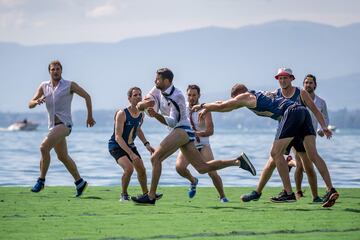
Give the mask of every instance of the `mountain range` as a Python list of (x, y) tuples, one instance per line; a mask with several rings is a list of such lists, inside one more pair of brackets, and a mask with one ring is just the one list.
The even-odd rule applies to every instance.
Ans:
[[(229, 98), (230, 87), (237, 82), (245, 83), (250, 89), (272, 90), (278, 86), (274, 76), (278, 67), (285, 66), (292, 68), (296, 78), (293, 85), (302, 86), (302, 80), (307, 73), (314, 73), (318, 79), (318, 94), (327, 100), (329, 108), (334, 110), (343, 108), (360, 109), (360, 98), (358, 92), (360, 85), (360, 23), (339, 27), (309, 22), (285, 21), (286, 20), (232, 29), (212, 27), (124, 40), (113, 43), (89, 43), (55, 44), (28, 46), (5, 42), (0, 42), (0, 80), (1, 84), (0, 111), (18, 112), (27, 111), (27, 102), (32, 97), (41, 81), (48, 80), (47, 64), (54, 59), (59, 59), (63, 64), (63, 78), (77, 82), (92, 95), (94, 109), (113, 109), (127, 105), (126, 91), (132, 86), (140, 86), (145, 93), (152, 87), (156, 70), (162, 67), (169, 67), (175, 74), (174, 84), (185, 91), (187, 84), (198, 84), (202, 89), (202, 101), (206, 101)], [(81, 99), (75, 98), (74, 109), (85, 109), (85, 104)], [(38, 111), (44, 111), (40, 107)]]

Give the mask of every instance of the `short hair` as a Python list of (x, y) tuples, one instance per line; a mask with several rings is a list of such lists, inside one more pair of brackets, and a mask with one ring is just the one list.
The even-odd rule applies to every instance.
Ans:
[(173, 81), (174, 75), (172, 71), (170, 69), (166, 68), (160, 68), (162, 69), (158, 69), (156, 73), (160, 75), (163, 79), (167, 79), (171, 82)]
[(189, 84), (186, 91), (188, 91), (192, 89), (198, 90), (197, 91), (200, 96), (200, 87), (199, 86), (195, 84), (191, 84), (190, 86)]
[(304, 79), (303, 81), (303, 85), (304, 83), (307, 78), (312, 78), (314, 82), (315, 86), (314, 87), (314, 91), (316, 89), (317, 85), (316, 77), (315, 76), (311, 74), (307, 74)]
[(247, 87), (243, 84), (236, 84), (232, 87), (231, 92), (231, 96), (232, 98), (235, 97), (240, 94), (244, 93), (248, 91)]
[(140, 88), (135, 86), (136, 87), (131, 87), (128, 91), (127, 93), (128, 97), (132, 97), (133, 91), (135, 90), (139, 90), (141, 94), (142, 92)]
[(58, 60), (54, 60), (50, 62), (48, 66), (48, 71), (50, 72), (51, 65), (58, 65), (62, 71), (62, 65), (60, 61)]

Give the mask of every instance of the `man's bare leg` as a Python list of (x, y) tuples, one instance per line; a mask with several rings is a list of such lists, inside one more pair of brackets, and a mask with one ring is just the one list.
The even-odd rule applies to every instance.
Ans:
[[(211, 178), (214, 185), (219, 194), (220, 199), (224, 198), (225, 196), (222, 180), (220, 176), (218, 175), (217, 171), (212, 171), (207, 174), (211, 177)], [(210, 145), (205, 145), (200, 152), (203, 157), (204, 160), (207, 161), (213, 160), (214, 158)]]
[(50, 153), (51, 149), (53, 149), (57, 143), (63, 140), (69, 133), (69, 129), (62, 124), (61, 124), (54, 127), (45, 138), (41, 144), (40, 147), (41, 156), (40, 165), (40, 177), (41, 179), (45, 179), (50, 163)]
[(315, 136), (313, 135), (309, 135), (304, 138), (304, 147), (305, 147), (308, 158), (312, 160), (314, 163), (319, 172), (323, 179), (326, 185), (328, 190), (332, 189), (333, 187), (329, 171), (325, 162), (320, 156), (317, 151), (316, 146)]
[[(299, 165), (302, 166), (304, 166), (305, 171), (307, 175), (313, 198), (313, 199), (317, 197), (318, 197), (318, 193), (317, 178), (316, 173), (314, 169), (312, 161), (309, 159), (306, 153), (307, 152), (298, 152), (299, 155), (301, 160), (302, 164), (297, 165), (297, 169)], [(301, 190), (301, 180), (299, 183), (295, 183), (300, 186), (300, 192)], [(299, 181), (300, 180), (295, 178), (295, 181)], [(301, 166), (300, 168), (301, 172), (303, 169)]]
[(278, 171), (282, 181), (283, 185), (284, 188), (287, 193), (288, 194), (292, 193), (291, 183), (290, 180), (288, 168), (287, 163), (283, 155), (285, 151), (285, 149), (290, 143), (293, 138), (291, 136), (290, 138), (276, 139), (273, 143), (273, 144), (270, 155), (274, 160)]
[(270, 156), (267, 163), (266, 164), (261, 174), (258, 185), (257, 184), (256, 192), (260, 194), (261, 194), (265, 186), (271, 177), (275, 168), (276, 168), (276, 165), (274, 161)]
[(195, 178), (188, 169), (187, 166), (188, 168), (189, 163), (184, 156), (180, 150), (176, 160), (176, 170), (180, 176), (181, 176), (187, 179), (193, 184), (196, 182)]
[(302, 161), (297, 151), (294, 155), (295, 155), (296, 165), (294, 176), (296, 187), (296, 189), (297, 193), (302, 192), (302, 186), (301, 188), (303, 177), (303, 173), (304, 169), (303, 166)]
[(145, 168), (142, 159), (132, 162), (135, 168), (137, 173), (137, 177), (141, 187), (143, 193), (147, 193), (148, 192), (147, 181), (146, 169)]
[(189, 140), (187, 133), (182, 129), (177, 128), (170, 132), (170, 134), (161, 142), (159, 147), (155, 151), (151, 157), (152, 167), (153, 165), (152, 173), (151, 186), (149, 194), (148, 194), (150, 199), (155, 199), (156, 191), (161, 174), (162, 168), (162, 161), (163, 161), (177, 150), (183, 145), (187, 143)]
[(122, 193), (123, 194), (128, 194), (128, 188), (130, 181), (131, 177), (133, 173), (134, 168), (132, 164), (127, 156), (121, 156), (117, 161), (118, 165), (119, 164), (123, 170), (123, 174), (121, 179)]
[(68, 155), (67, 143), (65, 138), (62, 139), (62, 140), (55, 145), (54, 149), (57, 155), (58, 159), (62, 162), (73, 177), (75, 181), (77, 181), (81, 178), (76, 165), (72, 158)]

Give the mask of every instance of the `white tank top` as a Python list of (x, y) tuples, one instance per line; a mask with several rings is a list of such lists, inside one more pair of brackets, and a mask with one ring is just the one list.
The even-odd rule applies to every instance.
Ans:
[(42, 83), (41, 85), (44, 93), (47, 111), (48, 111), (48, 126), (51, 130), (55, 125), (55, 115), (62, 122), (67, 126), (73, 126), (71, 115), (71, 104), (73, 96), (73, 93), (71, 93), (71, 81), (66, 81), (68, 80), (61, 79), (56, 87), (54, 88), (50, 80)]

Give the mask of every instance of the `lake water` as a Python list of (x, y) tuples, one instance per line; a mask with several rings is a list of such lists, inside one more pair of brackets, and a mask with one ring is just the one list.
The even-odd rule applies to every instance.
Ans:
[[(256, 168), (258, 174), (254, 178), (249, 173), (234, 167), (218, 171), (225, 186), (256, 186), (263, 167), (268, 159), (269, 150), (275, 134), (275, 130), (241, 130), (237, 129), (229, 130), (223, 130), (217, 129), (211, 140), (212, 148), (216, 159), (231, 159), (238, 156), (242, 151), (246, 152)], [(113, 185), (120, 185), (122, 170), (108, 153), (107, 142), (112, 132), (112, 127), (105, 127), (83, 128), (75, 125), (71, 134), (67, 139), (70, 154), (77, 164), (80, 174), (92, 185), (102, 186)], [(47, 129), (43, 127), (36, 131), (30, 132), (12, 132), (5, 129), (0, 129), (0, 186), (10, 186), (14, 185), (27, 186), (33, 185), (39, 174), (39, 160), (40, 156), (39, 147), (42, 140), (47, 133)], [(344, 129), (336, 132), (331, 140), (321, 138), (317, 139), (318, 151), (328, 165), (335, 187), (360, 187), (360, 130)], [(73, 179), (62, 164), (58, 161), (54, 152), (51, 153), (52, 158), (46, 181), (48, 185), (73, 185)], [(187, 181), (179, 176), (175, 170), (176, 153), (164, 161), (160, 185), (176, 186), (183, 185), (189, 185)], [(158, 129), (144, 129), (147, 138), (155, 147), (167, 133), (160, 124)], [(150, 183), (151, 169), (150, 156), (140, 141), (136, 139), (136, 144), (147, 169), (148, 179)], [(199, 178), (199, 186), (213, 186), (209, 176), (199, 174), (191, 168), (192, 172)], [(276, 170), (269, 183), (268, 186), (281, 186), (281, 182)], [(131, 181), (131, 185), (138, 185), (135, 171)], [(325, 185), (318, 174), (319, 187)], [(308, 185), (305, 176), (303, 185)]]

